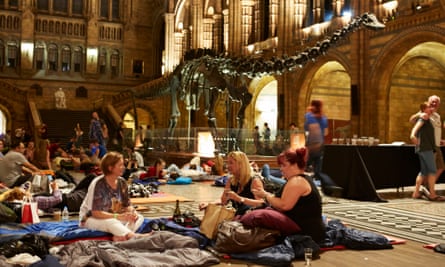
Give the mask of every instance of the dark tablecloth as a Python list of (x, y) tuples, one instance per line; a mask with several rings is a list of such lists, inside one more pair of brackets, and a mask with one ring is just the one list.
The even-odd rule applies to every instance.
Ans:
[[(398, 146), (359, 146), (337, 145), (326, 145), (323, 163), (323, 172), (330, 176), (339, 186), (343, 188), (343, 198), (368, 201), (385, 201), (377, 194), (376, 189), (393, 188), (398, 188), (406, 186), (413, 186), (415, 183), (415, 179), (420, 169), (420, 165), (418, 157), (414, 150), (414, 146), (410, 145)], [(442, 175), (438, 182), (445, 182), (445, 175)]]

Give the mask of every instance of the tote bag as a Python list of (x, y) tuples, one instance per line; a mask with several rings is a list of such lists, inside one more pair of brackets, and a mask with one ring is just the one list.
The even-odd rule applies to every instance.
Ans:
[(235, 213), (235, 209), (231, 207), (228, 207), (221, 205), (210, 203), (207, 207), (203, 218), (201, 222), (200, 228), (200, 232), (210, 239), (215, 239), (219, 223), (225, 220), (233, 220)]
[(38, 213), (38, 209), (37, 202), (34, 202), (31, 197), (25, 197), (22, 204), (22, 216), (21, 222), (24, 223), (39, 223), (40, 219)]

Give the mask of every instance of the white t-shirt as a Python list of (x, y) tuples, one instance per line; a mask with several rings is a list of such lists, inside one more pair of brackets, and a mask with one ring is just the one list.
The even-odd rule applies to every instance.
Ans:
[(435, 141), (436, 145), (436, 146), (440, 146), (441, 139), (442, 135), (442, 124), (440, 115), (436, 112), (433, 112), (430, 117), (430, 120), (434, 128)]

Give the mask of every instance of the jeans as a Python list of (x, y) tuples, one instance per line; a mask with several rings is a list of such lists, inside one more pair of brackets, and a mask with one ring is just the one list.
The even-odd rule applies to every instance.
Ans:
[(313, 171), (315, 176), (318, 176), (321, 172), (322, 168), (323, 154), (324, 154), (323, 145), (319, 150), (313, 151), (309, 151), (309, 155), (307, 163), (307, 167), (308, 166), (312, 165)]
[[(277, 183), (282, 185), (286, 183), (286, 180), (282, 178), (279, 178), (281, 177), (281, 172), (279, 170), (278, 172), (270, 169), (270, 167), (268, 164), (264, 164), (262, 168), (261, 175), (266, 179), (272, 182)], [(280, 176), (280, 177), (273, 176), (275, 175), (280, 175)], [(271, 173), (274, 172), (273, 174)]]

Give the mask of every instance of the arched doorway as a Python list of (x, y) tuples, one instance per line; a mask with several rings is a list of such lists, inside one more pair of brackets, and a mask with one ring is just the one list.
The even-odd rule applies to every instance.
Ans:
[(272, 80), (263, 86), (256, 100), (255, 107), (255, 125), (258, 125), (260, 128), (260, 133), (263, 129), (264, 123), (268, 123), (268, 125), (271, 130), (271, 140), (274, 140), (277, 133), (277, 118), (278, 114), (277, 95), (277, 80)]
[(143, 145), (144, 132), (137, 131), (140, 129), (145, 130), (149, 124), (153, 131), (154, 121), (150, 113), (146, 110), (142, 108), (136, 107), (136, 113), (138, 125), (134, 122), (136, 121), (135, 115), (133, 110), (128, 111), (124, 116), (123, 121), (126, 128), (125, 137), (126, 141), (130, 140), (134, 142), (135, 147), (139, 147)]
[(0, 135), (1, 135), (5, 134), (7, 129), (6, 128), (7, 123), (7, 119), (2, 109), (0, 109)]
[(391, 77), (388, 99), (389, 107), (389, 118), (388, 141), (392, 142), (397, 141), (410, 142), (409, 137), (409, 133), (413, 126), (408, 120), (410, 116), (419, 110), (419, 105), (431, 95), (438, 95), (442, 100), (442, 109), (439, 108), (439, 114), (443, 108), (443, 103), (445, 96), (443, 89), (445, 88), (445, 55), (442, 51), (445, 51), (445, 45), (438, 42), (425, 42), (413, 46), (398, 62)]
[(319, 68), (314, 75), (309, 85), (309, 89), (306, 106), (314, 99), (321, 100), (323, 103), (323, 110), (329, 121), (329, 135), (326, 139), (328, 143), (332, 136), (344, 138), (351, 136), (350, 128), (351, 114), (351, 79), (343, 65), (336, 61), (328, 61)]

